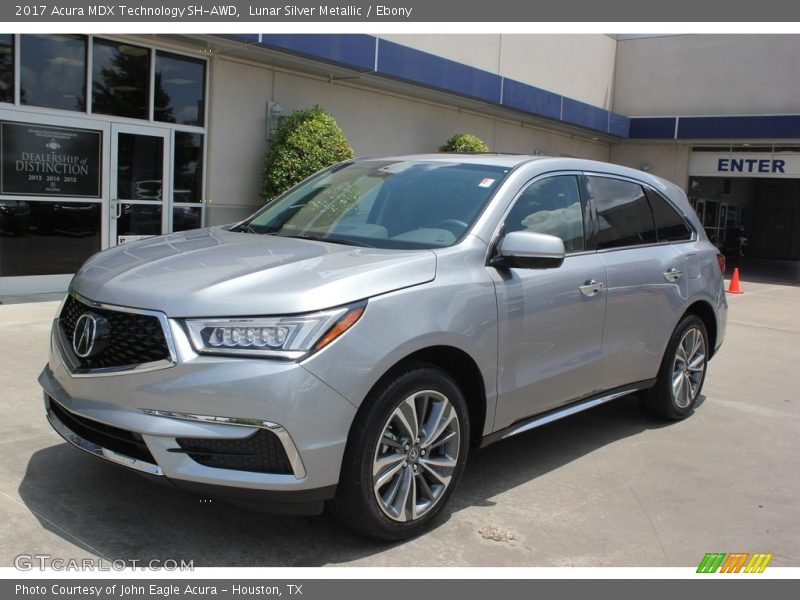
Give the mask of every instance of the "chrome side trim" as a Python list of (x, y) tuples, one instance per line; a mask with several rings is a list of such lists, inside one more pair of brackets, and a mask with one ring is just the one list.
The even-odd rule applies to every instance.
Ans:
[(71, 376), (77, 378), (112, 376), (146, 372), (173, 367), (177, 364), (177, 352), (167, 316), (162, 312), (101, 303), (90, 300), (71, 290), (69, 294), (82, 303), (92, 307), (113, 311), (154, 317), (158, 319), (166, 342), (169, 355), (168, 359), (120, 367), (112, 367), (76, 372), (77, 366), (71, 356), (68, 343), (59, 324), (62, 307), (57, 314), (54, 325), (58, 342), (60, 356)]
[(279, 438), (285, 450), (293, 471), (295, 478), (301, 479), (306, 476), (304, 465), (298, 451), (287, 430), (282, 426), (276, 423), (254, 419), (202, 415), (150, 409), (140, 409), (146, 414), (153, 416), (234, 426), (251, 427), (269, 430)]
[(98, 445), (83, 438), (74, 432), (61, 422), (47, 405), (46, 412), (47, 418), (51, 425), (58, 434), (68, 442), (78, 448), (96, 456), (127, 467), (152, 475), (163, 476), (163, 471), (159, 466), (123, 455)]
[(570, 405), (564, 408), (555, 410), (544, 415), (522, 423), (502, 435), (501, 439), (506, 439), (515, 435), (526, 432), (533, 429), (592, 408), (637, 391), (637, 388), (632, 388), (596, 398)]

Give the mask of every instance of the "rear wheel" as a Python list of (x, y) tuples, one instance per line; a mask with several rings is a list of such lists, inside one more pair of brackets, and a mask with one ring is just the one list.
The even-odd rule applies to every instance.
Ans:
[(687, 315), (678, 325), (673, 333), (662, 361), (656, 384), (653, 388), (641, 393), (640, 398), (641, 406), (647, 413), (659, 418), (671, 420), (683, 419), (691, 413), (701, 392), (705, 377), (708, 358), (708, 338), (705, 326), (700, 318), (694, 315)]
[(398, 540), (413, 536), (426, 529), (440, 512), (453, 492), (463, 472), (469, 444), (469, 424), (466, 403), (460, 389), (448, 375), (435, 367), (419, 364), (398, 373), (379, 386), (367, 400), (352, 426), (333, 509), (345, 524), (368, 536), (388, 540)]

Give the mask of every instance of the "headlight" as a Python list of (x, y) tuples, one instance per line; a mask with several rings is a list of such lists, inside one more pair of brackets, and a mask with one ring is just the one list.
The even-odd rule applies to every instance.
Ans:
[(329, 344), (357, 322), (365, 309), (366, 303), (300, 316), (251, 318), (209, 319), (190, 319), (185, 321), (194, 349), (201, 353), (257, 356), (290, 359), (298, 359)]

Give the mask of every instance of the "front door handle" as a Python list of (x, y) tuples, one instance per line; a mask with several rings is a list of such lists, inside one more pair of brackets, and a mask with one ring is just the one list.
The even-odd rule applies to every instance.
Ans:
[(594, 296), (598, 294), (605, 289), (606, 285), (604, 282), (599, 282), (593, 279), (589, 279), (584, 284), (579, 287), (580, 292), (584, 295), (588, 297)]
[(672, 267), (663, 273), (665, 279), (670, 282), (674, 282), (681, 278), (684, 274), (683, 271), (680, 271), (674, 267)]

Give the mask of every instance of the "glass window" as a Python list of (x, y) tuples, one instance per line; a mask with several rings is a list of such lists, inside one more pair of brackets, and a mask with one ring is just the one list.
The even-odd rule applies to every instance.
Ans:
[(691, 239), (692, 232), (678, 212), (668, 203), (668, 201), (652, 190), (647, 190), (647, 196), (654, 215), (658, 241), (681, 241)]
[(656, 242), (656, 236), (653, 216), (642, 188), (639, 184), (604, 177), (591, 176), (586, 178), (588, 190), (596, 205), (599, 227), (597, 235), (597, 245), (599, 249), (631, 246)]
[(202, 207), (190, 207), (182, 206), (173, 208), (173, 231), (181, 231), (201, 228), (202, 211)]
[(14, 103), (14, 36), (10, 34), (0, 34), (0, 102)]
[(84, 35), (22, 35), (20, 42), (20, 102), (25, 105), (76, 111), (86, 111), (85, 73), (86, 65), (86, 39)]
[(101, 203), (0, 200), (0, 276), (8, 277), (75, 273), (87, 258), (101, 249)]
[(163, 138), (159, 136), (154, 136), (124, 133), (118, 133), (118, 152), (117, 198), (122, 199), (145, 200), (162, 200), (163, 160)]
[(157, 51), (156, 58), (154, 120), (187, 125), (204, 126), (205, 79), (205, 61)]
[(92, 112), (102, 114), (141, 119), (148, 119), (149, 115), (150, 51), (146, 48), (133, 45), (95, 38), (93, 43), (92, 58)]
[(449, 246), (455, 243), (464, 235), (510, 169), (492, 165), (437, 161), (370, 160), (341, 164), (326, 170), (273, 201), (241, 226), (243, 232), (322, 240), (351, 245), (384, 248), (433, 248)]
[(148, 204), (123, 204), (120, 216), (117, 220), (117, 229), (118, 241), (120, 236), (154, 236), (162, 233), (162, 206), (158, 204), (146, 203)]
[(175, 202), (202, 202), (203, 163), (203, 135), (198, 133), (175, 132), (174, 165), (174, 184), (173, 197)]
[(528, 231), (553, 235), (562, 238), (567, 253), (585, 250), (584, 237), (583, 214), (576, 176), (556, 176), (537, 181), (524, 190), (513, 206), (505, 221), (505, 232)]

